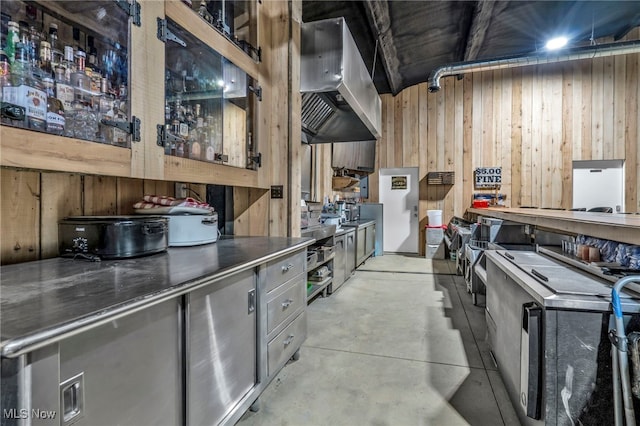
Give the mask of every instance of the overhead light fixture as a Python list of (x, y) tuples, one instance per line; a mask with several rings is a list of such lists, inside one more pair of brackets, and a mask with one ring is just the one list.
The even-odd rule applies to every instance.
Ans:
[(551, 50), (555, 50), (559, 49), (563, 47), (567, 44), (568, 41), (566, 37), (556, 37), (549, 40), (546, 44), (546, 49)]

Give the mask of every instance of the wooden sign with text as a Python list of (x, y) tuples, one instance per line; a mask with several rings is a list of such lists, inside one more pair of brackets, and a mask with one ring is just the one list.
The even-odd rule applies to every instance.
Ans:
[(501, 167), (482, 167), (476, 169), (474, 174), (475, 176), (475, 188), (499, 188), (501, 185)]

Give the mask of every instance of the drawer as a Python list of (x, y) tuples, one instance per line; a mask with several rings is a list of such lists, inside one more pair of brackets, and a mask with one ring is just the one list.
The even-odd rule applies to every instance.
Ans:
[(270, 333), (286, 319), (300, 308), (306, 304), (306, 285), (305, 275), (303, 273), (284, 287), (288, 287), (267, 303), (267, 333)]
[(267, 263), (266, 282), (266, 291), (269, 292), (292, 278), (304, 272), (305, 272), (306, 258), (306, 251), (304, 250), (291, 256), (283, 257)]
[(304, 311), (268, 344), (268, 376), (276, 374), (283, 365), (290, 359), (306, 338), (307, 325), (306, 318), (306, 313)]

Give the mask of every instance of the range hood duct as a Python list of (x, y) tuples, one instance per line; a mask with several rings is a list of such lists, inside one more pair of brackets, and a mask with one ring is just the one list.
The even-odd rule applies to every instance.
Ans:
[(313, 143), (360, 142), (377, 140), (381, 134), (381, 100), (343, 17), (306, 23), (301, 24), (301, 76), (300, 87), (302, 94), (302, 109), (301, 114), (303, 142)]
[(554, 54), (506, 57), (497, 59), (463, 62), (446, 65), (434, 69), (430, 74), (428, 80), (428, 88), (429, 92), (436, 92), (440, 90), (440, 78), (448, 76), (481, 71), (486, 71), (534, 65), (537, 65), (603, 57), (629, 54), (640, 53), (640, 40), (606, 44), (569, 49)]

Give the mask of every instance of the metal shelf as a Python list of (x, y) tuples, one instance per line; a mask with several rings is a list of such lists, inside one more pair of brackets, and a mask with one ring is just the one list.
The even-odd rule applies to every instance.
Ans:
[(312, 265), (308, 265), (308, 272), (312, 272), (315, 269), (326, 264), (327, 263), (331, 260), (333, 260), (335, 256), (335, 252), (334, 252), (325, 259), (321, 261), (316, 261), (316, 263), (311, 266)]
[(330, 276), (325, 279), (319, 282), (315, 283), (308, 281), (308, 283), (312, 283), (312, 287), (307, 289), (307, 302), (308, 302), (321, 292), (323, 292), (323, 296), (326, 296), (326, 290), (328, 286), (332, 281), (332, 277)]

